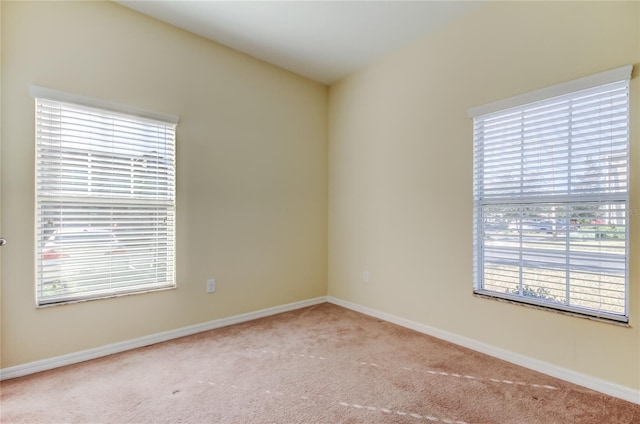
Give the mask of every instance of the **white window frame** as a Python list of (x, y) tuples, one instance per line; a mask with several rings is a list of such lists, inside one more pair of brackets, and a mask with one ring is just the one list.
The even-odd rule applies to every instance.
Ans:
[(36, 103), (35, 254), (35, 300), (38, 307), (175, 288), (175, 206), (175, 135), (178, 118), (92, 98), (31, 85), (30, 92)]
[[(474, 293), (482, 296), (507, 300), (599, 319), (628, 323), (629, 315), (629, 86), (632, 65), (618, 68), (471, 109), (468, 113), (474, 122)], [(535, 152), (527, 153), (525, 143), (544, 147), (548, 152), (551, 141), (542, 141), (542, 135), (530, 136), (525, 132), (509, 136), (511, 145), (507, 145), (507, 136), (486, 135), (487, 123), (504, 122), (514, 115), (524, 129), (532, 123), (526, 118), (547, 105), (578, 98), (615, 85), (626, 85), (626, 140), (625, 153), (620, 166), (595, 163), (595, 167), (602, 166), (602, 174), (615, 175), (616, 183), (594, 182), (605, 187), (598, 193), (594, 187), (572, 191), (571, 177), (574, 167), (571, 156), (572, 136), (547, 138), (568, 151), (565, 157), (549, 159), (552, 154)], [(602, 246), (593, 256), (600, 261), (589, 261), (588, 267), (576, 258), (582, 253), (578, 237), (594, 236), (578, 227), (574, 212), (591, 208), (599, 211), (600, 205), (613, 206), (615, 222), (624, 223), (624, 244), (615, 242), (615, 271), (611, 265), (613, 261)], [(565, 296), (558, 298), (552, 294), (555, 287), (547, 281), (561, 281), (562, 277), (564, 272)], [(526, 221), (526, 216), (536, 216), (536, 209), (552, 217), (547, 223)], [(526, 172), (535, 173), (546, 187), (539, 188), (532, 183), (533, 177)], [(525, 155), (534, 157), (528, 164), (533, 164), (534, 171), (524, 171)], [(513, 159), (510, 148), (519, 145), (521, 158)], [(572, 295), (590, 289), (596, 300), (580, 301), (592, 294)], [(507, 286), (517, 280), (516, 289), (503, 291), (501, 284)], [(498, 233), (505, 235), (505, 242), (491, 241)], [(520, 169), (504, 171), (499, 169), (518, 164)], [(562, 166), (569, 177), (557, 177)], [(595, 132), (601, 132), (603, 124), (594, 123)], [(585, 141), (580, 152), (592, 148)], [(566, 165), (548, 165), (554, 161), (564, 161)], [(510, 229), (503, 225), (512, 221), (516, 223)], [(507, 173), (518, 176), (510, 182)], [(513, 247), (496, 248), (499, 243)], [(605, 288), (593, 290), (595, 283)], [(538, 280), (538, 286), (525, 283)], [(485, 145), (487, 138), (496, 144)], [(561, 285), (557, 283), (558, 293), (562, 293)], [(547, 234), (534, 234), (542, 229)], [(572, 117), (566, 120), (571, 128)], [(557, 249), (563, 242), (566, 248)], [(604, 181), (607, 177), (593, 177)], [(516, 237), (516, 241), (509, 241), (509, 237)], [(551, 210), (563, 212), (549, 214)], [(559, 236), (560, 241), (550, 239)], [(551, 170), (537, 172), (542, 168)]]

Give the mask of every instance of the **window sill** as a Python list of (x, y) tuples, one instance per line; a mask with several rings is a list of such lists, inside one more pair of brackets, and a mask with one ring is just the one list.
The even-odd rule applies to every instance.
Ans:
[(531, 308), (564, 315), (610, 324), (628, 328), (633, 327), (627, 322), (607, 318), (584, 314), (572, 311), (565, 310), (543, 305), (526, 302), (494, 295), (487, 292), (477, 291), (473, 292), (474, 297), (492, 300)]
[(64, 301), (53, 303), (49, 303), (40, 305), (36, 304), (36, 309), (47, 309), (52, 307), (68, 305), (108, 299), (151, 293), (163, 291), (173, 290), (177, 289), (177, 285), (173, 284), (175, 285), (141, 291), (137, 291), (114, 294), (107, 295), (98, 297), (93, 297), (82, 299), (76, 299)]

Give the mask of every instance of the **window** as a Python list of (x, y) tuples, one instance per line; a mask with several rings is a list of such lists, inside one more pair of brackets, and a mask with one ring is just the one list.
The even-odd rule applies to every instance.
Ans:
[(621, 68), (470, 110), (474, 123), (474, 286), (475, 293), (628, 323), (628, 220), (629, 82), (631, 66)]
[(175, 136), (176, 118), (161, 116), (142, 116), (102, 107), (87, 106), (86, 103), (103, 104), (32, 86), (32, 94), (36, 99), (36, 298), (38, 306), (175, 287)]

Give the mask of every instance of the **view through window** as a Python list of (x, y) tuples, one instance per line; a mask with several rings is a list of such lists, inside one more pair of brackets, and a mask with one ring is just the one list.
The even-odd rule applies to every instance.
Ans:
[(175, 287), (175, 122), (168, 122), (36, 97), (36, 297), (38, 305), (43, 305)]
[(475, 289), (477, 293), (545, 306), (618, 321), (628, 321), (628, 155), (629, 89), (627, 79), (560, 95), (474, 117), (474, 233)]

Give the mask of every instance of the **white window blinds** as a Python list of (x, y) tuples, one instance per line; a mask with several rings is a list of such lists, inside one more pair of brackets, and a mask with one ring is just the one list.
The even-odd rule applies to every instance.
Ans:
[(474, 259), (476, 292), (598, 317), (622, 321), (628, 321), (628, 196), (629, 68), (625, 79), (488, 113), (474, 117)]
[(166, 288), (175, 286), (175, 122), (168, 122), (65, 102), (36, 98), (36, 296), (38, 305), (51, 304)]

